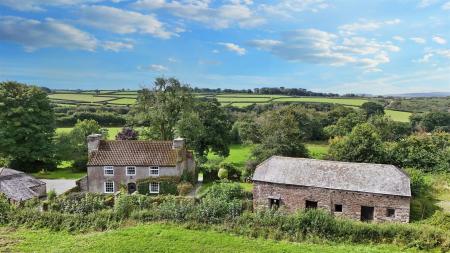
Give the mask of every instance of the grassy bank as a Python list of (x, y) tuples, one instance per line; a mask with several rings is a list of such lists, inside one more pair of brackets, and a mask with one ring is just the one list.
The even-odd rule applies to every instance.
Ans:
[(191, 230), (174, 225), (164, 224), (149, 224), (123, 228), (111, 231), (72, 235), (66, 232), (50, 232), (46, 230), (40, 230), (0, 228), (0, 249), (7, 252), (150, 252), (257, 252), (322, 252), (326, 253), (369, 252), (418, 252), (412, 249), (407, 250), (391, 245), (381, 245), (321, 244), (278, 242), (264, 239), (254, 239), (208, 230)]

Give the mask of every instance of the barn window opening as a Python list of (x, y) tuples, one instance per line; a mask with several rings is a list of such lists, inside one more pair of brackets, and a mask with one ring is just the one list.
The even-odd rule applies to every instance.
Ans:
[(306, 209), (313, 209), (317, 208), (318, 204), (318, 202), (316, 201), (312, 201), (306, 200), (306, 201), (305, 205)]
[(389, 208), (388, 208), (386, 212), (386, 216), (389, 217), (395, 217), (395, 209)]
[(334, 211), (337, 212), (342, 212), (342, 208), (343, 208), (341, 204), (335, 204), (334, 207)]
[(280, 199), (278, 198), (269, 198), (269, 207), (274, 209), (278, 209), (280, 206)]

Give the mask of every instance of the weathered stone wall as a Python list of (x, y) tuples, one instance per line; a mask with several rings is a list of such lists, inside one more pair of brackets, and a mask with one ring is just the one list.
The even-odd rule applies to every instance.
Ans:
[(80, 191), (88, 191), (88, 176), (84, 176), (84, 177), (76, 181), (76, 185), (79, 187)]
[[(325, 209), (337, 216), (341, 216), (359, 221), (361, 217), (361, 206), (367, 206), (374, 207), (374, 221), (380, 222), (385, 221), (409, 222), (410, 204), (410, 197), (376, 194), (329, 189), (313, 187), (286, 185), (260, 182), (255, 181), (253, 191), (253, 204), (255, 209), (269, 208), (269, 197), (280, 197), (281, 201), (281, 205), (289, 211), (293, 212), (299, 209), (304, 209), (306, 200), (316, 201), (319, 208)], [(395, 213), (394, 217), (387, 217), (387, 208), (395, 209)], [(342, 205), (342, 212), (334, 212), (334, 204)]]

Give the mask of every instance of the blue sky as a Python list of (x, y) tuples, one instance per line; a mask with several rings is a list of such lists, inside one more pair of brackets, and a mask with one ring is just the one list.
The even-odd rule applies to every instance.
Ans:
[(175, 77), (188, 84), (199, 87), (242, 89), (279, 86), (305, 88), (316, 91), (344, 93), (349, 92), (379, 94), (438, 91), (450, 91), (450, 0), (349, 1), (299, 0), (262, 1), (250, 0), (0, 0), (0, 80), (12, 80), (59, 89), (135, 89), (150, 85), (156, 76)]

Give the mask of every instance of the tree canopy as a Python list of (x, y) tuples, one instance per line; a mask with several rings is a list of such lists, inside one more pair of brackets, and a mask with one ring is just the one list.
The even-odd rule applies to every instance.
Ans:
[(15, 82), (0, 82), (0, 155), (11, 160), (10, 166), (15, 169), (28, 172), (54, 167), (54, 161), (53, 157), (54, 151), (54, 146), (52, 141), (55, 130), (55, 118), (54, 113), (46, 92), (40, 88)]

